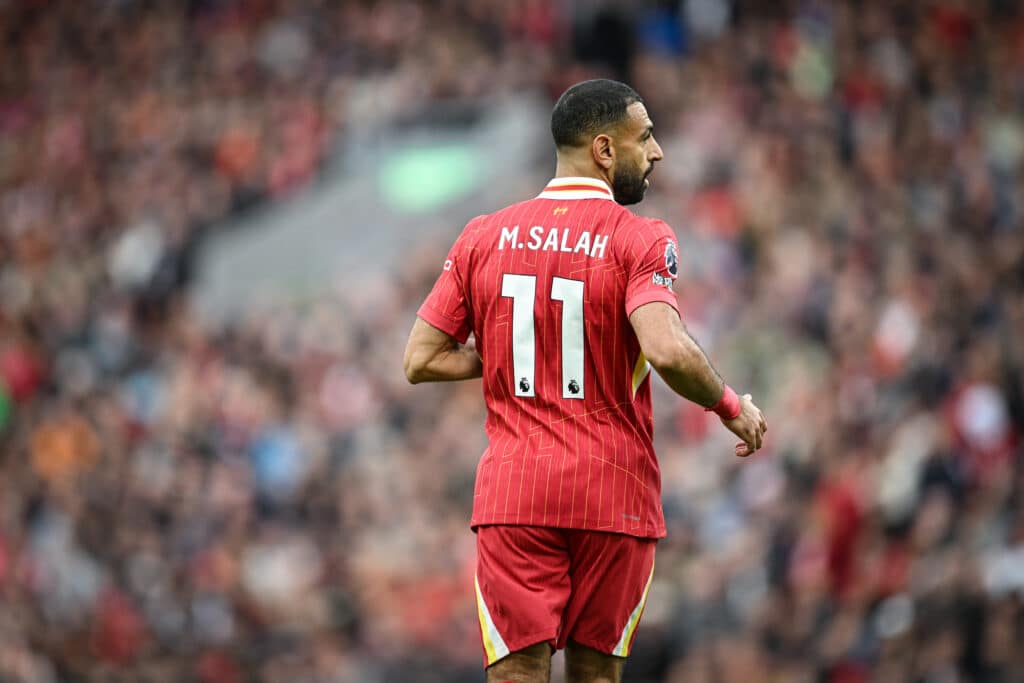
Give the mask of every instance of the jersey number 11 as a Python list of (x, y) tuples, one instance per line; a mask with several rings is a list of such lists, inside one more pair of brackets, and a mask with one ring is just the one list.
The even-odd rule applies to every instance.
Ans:
[[(512, 332), (512, 346), (515, 395), (519, 397), (535, 397), (535, 366), (536, 344), (535, 319), (536, 275), (504, 274), (502, 282), (502, 296), (513, 300)], [(561, 309), (562, 337), (561, 341), (562, 373), (561, 379), (562, 397), (568, 399), (584, 399), (584, 330), (583, 315), (584, 281), (553, 277), (551, 285), (551, 299), (562, 303)]]

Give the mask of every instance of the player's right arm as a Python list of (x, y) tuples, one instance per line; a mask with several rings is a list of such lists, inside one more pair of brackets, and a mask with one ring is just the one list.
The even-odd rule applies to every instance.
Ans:
[[(629, 319), (647, 360), (669, 386), (680, 395), (707, 408), (714, 406), (722, 399), (726, 386), (700, 346), (689, 334), (675, 309), (663, 302), (655, 301), (639, 306), (630, 314)], [(733, 419), (721, 418), (724, 425), (743, 441), (736, 446), (736, 455), (745, 457), (760, 448), (767, 425), (763, 415), (747, 394), (740, 398), (740, 413)]]

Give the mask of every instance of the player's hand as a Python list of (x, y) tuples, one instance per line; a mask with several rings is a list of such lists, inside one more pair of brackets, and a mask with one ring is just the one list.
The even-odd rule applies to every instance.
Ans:
[(767, 423), (762, 411), (753, 403), (751, 394), (745, 394), (740, 398), (741, 412), (737, 417), (730, 420), (722, 419), (723, 424), (731, 431), (743, 440), (735, 446), (735, 454), (740, 457), (746, 457), (760, 449), (763, 443), (764, 434), (767, 430)]

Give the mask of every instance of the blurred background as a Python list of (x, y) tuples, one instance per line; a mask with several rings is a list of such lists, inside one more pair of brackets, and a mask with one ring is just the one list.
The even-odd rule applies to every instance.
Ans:
[(484, 446), (480, 384), (408, 387), (400, 365), (406, 335), (451, 243), (468, 218), (535, 195), (554, 171), (547, 121), (555, 97), (576, 80), (604, 75), (629, 81), (645, 97), (666, 155), (639, 210), (673, 224), (681, 243), (680, 303), (685, 321), (733, 386), (753, 393), (772, 426), (763, 452), (740, 462), (718, 422), (654, 381), (657, 437), (669, 530), (626, 678), (629, 682), (1015, 683), (1024, 679), (1024, 123), (1024, 10), (1013, 0), (703, 0), (615, 2), (592, 0), (0, 0), (0, 682), (5, 683), (367, 683), (483, 680), (472, 584), (475, 539), (468, 529), (475, 464)]

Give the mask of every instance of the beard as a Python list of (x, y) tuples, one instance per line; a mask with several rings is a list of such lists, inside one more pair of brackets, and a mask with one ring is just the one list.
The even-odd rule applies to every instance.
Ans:
[(630, 205), (638, 203), (643, 200), (646, 189), (645, 180), (653, 169), (653, 164), (643, 171), (640, 166), (619, 169), (612, 183), (612, 190), (615, 201), (622, 205)]

